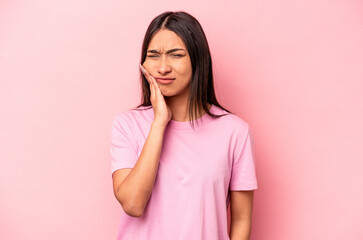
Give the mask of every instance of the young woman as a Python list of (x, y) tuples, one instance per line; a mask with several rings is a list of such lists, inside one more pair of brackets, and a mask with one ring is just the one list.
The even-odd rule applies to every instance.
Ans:
[[(142, 103), (134, 109), (116, 114), (112, 124), (111, 139), (111, 152), (112, 158), (111, 167), (114, 195), (123, 208), (117, 240), (204, 240), (249, 239), (251, 227), (253, 192), (257, 187), (253, 149), (253, 142), (248, 123), (221, 106), (216, 99), (213, 84), (212, 61), (206, 37), (198, 21), (192, 16), (184, 12), (164, 12), (151, 21), (144, 38), (141, 57)], [(231, 228), (229, 233), (227, 227), (227, 210), (231, 203)]]

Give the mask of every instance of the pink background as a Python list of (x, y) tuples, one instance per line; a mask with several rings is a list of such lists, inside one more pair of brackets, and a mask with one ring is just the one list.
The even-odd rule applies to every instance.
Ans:
[(216, 91), (221, 104), (248, 122), (253, 131), (259, 188), (255, 193), (251, 240), (354, 240), (363, 239), (363, 195), (362, 191), (363, 173), (363, 96), (363, 5), (361, 1), (346, 0), (266, 1), (185, 1), (181, 3), (166, 1), (97, 1), (93, 0), (41, 1), (18, 1), (2, 0), (0, 6), (0, 238), (9, 240), (22, 239), (34, 240), (43, 239), (115, 239), (121, 207), (113, 195), (110, 171), (110, 138), (111, 122), (115, 114), (138, 104), (140, 95), (138, 68), (142, 39), (149, 23), (157, 15), (166, 10), (185, 10), (197, 18), (205, 30), (212, 52)]

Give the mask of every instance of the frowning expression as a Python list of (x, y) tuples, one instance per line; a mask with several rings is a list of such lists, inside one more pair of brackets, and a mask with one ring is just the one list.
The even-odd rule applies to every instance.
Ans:
[(183, 41), (175, 32), (165, 29), (161, 29), (154, 35), (149, 44), (147, 51), (145, 60), (143, 64), (145, 68), (157, 81), (161, 91), (164, 96), (186, 95), (187, 97), (189, 90), (189, 86), (192, 75), (192, 67), (190, 58), (186, 47)]

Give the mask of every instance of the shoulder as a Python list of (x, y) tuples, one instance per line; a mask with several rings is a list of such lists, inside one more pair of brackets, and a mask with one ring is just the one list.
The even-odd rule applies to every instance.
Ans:
[(238, 133), (244, 132), (244, 133), (249, 131), (249, 124), (246, 120), (239, 116), (233, 113), (230, 113), (218, 107), (215, 107), (215, 109), (214, 113), (218, 115), (226, 114), (218, 119), (218, 120), (225, 128), (229, 129), (234, 132), (240, 132)]
[(150, 106), (140, 106), (142, 107), (127, 109), (129, 110), (122, 111), (115, 114), (113, 122), (116, 123), (131, 124), (136, 121), (136, 122), (141, 121), (144, 119), (151, 119), (151, 111), (153, 111), (152, 107)]
[(134, 108), (116, 113), (112, 122), (112, 133), (115, 139), (121, 137), (119, 136), (124, 136), (134, 140), (139, 138), (145, 134), (140, 133), (148, 128), (152, 120), (150, 116), (150, 110), (153, 111), (152, 109), (144, 107), (140, 107), (138, 108)]

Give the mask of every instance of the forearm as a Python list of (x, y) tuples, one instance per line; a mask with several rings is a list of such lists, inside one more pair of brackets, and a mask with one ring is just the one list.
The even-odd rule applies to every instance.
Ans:
[(239, 220), (237, 221), (232, 221), (231, 223), (230, 236), (230, 240), (248, 240), (250, 239), (251, 225), (251, 220)]
[(152, 123), (150, 131), (142, 149), (139, 157), (134, 167), (122, 183), (117, 191), (117, 194), (123, 207), (129, 214), (137, 217), (141, 216), (146, 206), (151, 195), (152, 189), (153, 188), (157, 173), (164, 135), (165, 127)]

